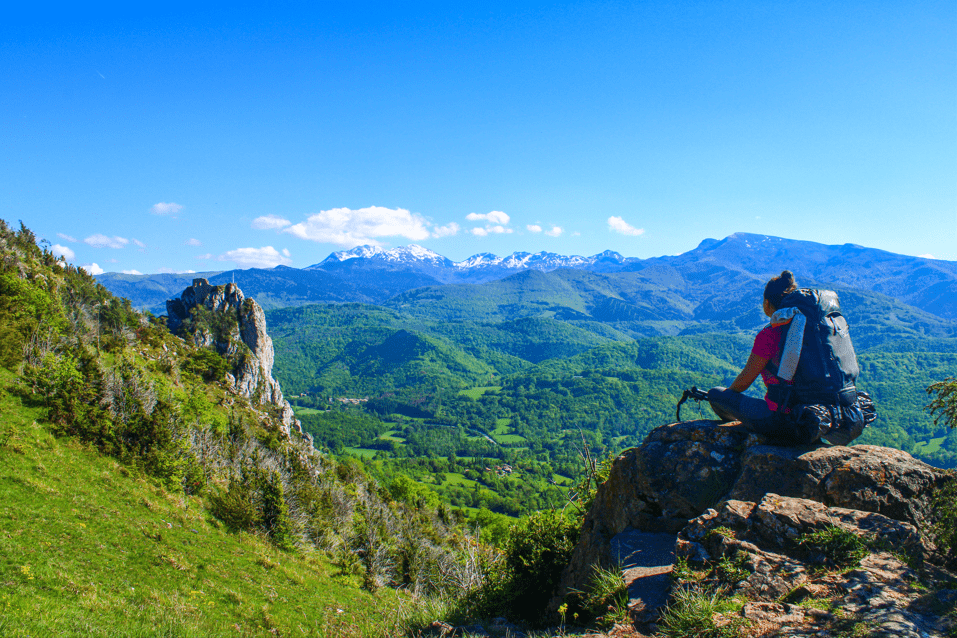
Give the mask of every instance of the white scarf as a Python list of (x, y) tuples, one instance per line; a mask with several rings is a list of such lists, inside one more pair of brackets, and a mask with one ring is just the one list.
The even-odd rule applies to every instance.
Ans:
[(803, 338), (806, 322), (806, 318), (796, 307), (779, 309), (771, 316), (771, 325), (776, 326), (790, 323), (785, 343), (781, 353), (781, 359), (778, 369), (777, 376), (786, 381), (792, 381), (796, 371), (802, 348)]

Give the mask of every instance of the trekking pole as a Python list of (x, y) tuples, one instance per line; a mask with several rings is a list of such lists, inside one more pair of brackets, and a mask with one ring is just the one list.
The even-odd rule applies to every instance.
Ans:
[(676, 416), (676, 421), (680, 423), (681, 419), (680, 414), (681, 406), (690, 398), (699, 402), (707, 399), (707, 392), (700, 390), (695, 386), (692, 386), (691, 388), (684, 391), (677, 405)]

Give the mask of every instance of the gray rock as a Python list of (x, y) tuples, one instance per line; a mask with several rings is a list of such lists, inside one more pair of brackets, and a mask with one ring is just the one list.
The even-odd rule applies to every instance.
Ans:
[[(926, 555), (930, 548), (922, 543), (916, 530), (929, 516), (931, 493), (946, 480), (947, 473), (921, 462), (902, 451), (874, 446), (830, 446), (823, 444), (795, 448), (768, 445), (765, 439), (734, 424), (721, 424), (711, 421), (692, 421), (661, 426), (650, 433), (641, 447), (626, 450), (614, 462), (607, 481), (599, 487), (595, 500), (583, 522), (580, 539), (549, 608), (557, 609), (568, 589), (583, 589), (595, 565), (607, 568), (614, 564), (612, 538), (631, 528), (642, 532), (671, 533), (700, 524), (693, 520), (712, 509), (724, 522), (717, 526), (753, 525), (755, 507), (761, 511), (763, 535), (777, 535), (773, 545), (783, 547), (807, 529), (819, 529), (826, 508), (828, 521), (878, 535), (897, 548)], [(679, 539), (676, 549), (680, 555), (711, 555), (712, 548), (690, 533)], [(785, 503), (796, 510), (778, 507), (764, 510), (766, 495), (789, 499)], [(778, 590), (777, 585), (766, 583), (757, 589)], [(805, 527), (794, 525), (796, 515)]]
[(274, 357), (273, 343), (267, 332), (264, 311), (254, 299), (246, 298), (237, 285), (211, 286), (206, 279), (196, 278), (190, 287), (185, 289), (179, 299), (167, 300), (168, 326), (175, 333), (180, 332), (193, 307), (203, 307), (213, 312), (234, 316), (236, 322), (235, 327), (223, 341), (216, 341), (214, 335), (203, 329), (196, 330), (191, 336), (194, 344), (203, 347), (213, 347), (223, 356), (233, 358), (245, 346), (249, 351), (241, 357), (231, 373), (226, 375), (226, 380), (237, 393), (247, 398), (256, 405), (270, 406), (276, 410), (284, 433), (288, 436), (293, 429), (302, 434), (301, 425), (295, 417), (290, 404), (284, 399), (279, 383), (272, 376)]

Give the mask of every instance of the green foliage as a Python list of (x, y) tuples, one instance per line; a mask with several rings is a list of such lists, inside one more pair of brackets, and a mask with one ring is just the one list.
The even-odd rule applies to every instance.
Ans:
[(744, 555), (739, 552), (732, 560), (723, 555), (714, 568), (714, 575), (721, 581), (729, 584), (734, 585), (748, 578), (751, 574), (746, 568), (743, 561)]
[(819, 554), (827, 566), (842, 568), (858, 566), (863, 558), (869, 554), (869, 549), (867, 543), (863, 538), (852, 532), (837, 526), (830, 526), (823, 529), (808, 533), (798, 539), (798, 544), (813, 554)]
[(339, 452), (346, 447), (362, 447), (374, 445), (377, 438), (388, 429), (381, 420), (357, 409), (334, 409), (326, 411), (296, 414), (302, 424), (303, 431), (312, 435), (316, 446), (320, 448), (326, 448)]
[(234, 531), (260, 531), (267, 535), (278, 548), (288, 551), (296, 547), (296, 529), (290, 518), (282, 478), (276, 470), (270, 471), (260, 468), (244, 468), (242, 472), (231, 480), (227, 489), (211, 498), (211, 513)]
[(230, 369), (230, 363), (217, 353), (211, 350), (205, 349), (200, 349), (184, 360), (182, 370), (201, 376), (206, 381), (216, 381), (221, 380)]
[(579, 535), (578, 521), (570, 519), (560, 510), (546, 510), (522, 519), (512, 527), (503, 547), (504, 554), (499, 581), (495, 583), (490, 602), (509, 617), (519, 618), (534, 623), (540, 622), (549, 598), (557, 587), (563, 570), (568, 563)]
[(933, 507), (935, 521), (932, 532), (939, 546), (950, 554), (951, 560), (957, 561), (957, 478), (952, 476), (945, 486), (939, 489), (934, 496)]
[(934, 417), (935, 425), (942, 421), (951, 429), (957, 429), (957, 378), (949, 377), (943, 381), (932, 384), (927, 388), (927, 393), (935, 396), (927, 408)]

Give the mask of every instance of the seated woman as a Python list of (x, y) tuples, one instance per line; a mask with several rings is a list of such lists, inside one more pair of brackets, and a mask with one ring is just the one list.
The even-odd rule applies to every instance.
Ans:
[[(744, 368), (729, 388), (715, 387), (708, 392), (708, 399), (714, 412), (724, 420), (739, 420), (752, 432), (786, 441), (793, 436), (777, 411), (779, 407), (766, 396), (762, 400), (743, 395), (760, 373), (767, 386), (782, 382), (775, 374), (779, 365), (785, 325), (776, 326), (769, 324), (756, 335), (750, 356)], [(767, 283), (764, 291), (763, 310), (770, 318), (778, 308), (783, 298), (797, 289), (793, 274), (786, 270)]]

